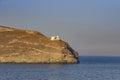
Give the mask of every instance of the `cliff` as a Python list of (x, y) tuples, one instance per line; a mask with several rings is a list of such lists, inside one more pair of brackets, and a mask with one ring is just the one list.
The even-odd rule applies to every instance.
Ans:
[(61, 40), (52, 40), (48, 37), (39, 32), (36, 31), (26, 30), (19, 29), (13, 28), (2, 26), (0, 26), (0, 63), (77, 63), (79, 62), (78, 57), (78, 53), (71, 48), (68, 44), (60, 39)]

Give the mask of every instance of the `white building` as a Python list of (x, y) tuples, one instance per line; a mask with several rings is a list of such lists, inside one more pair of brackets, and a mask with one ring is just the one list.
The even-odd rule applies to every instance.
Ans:
[(53, 36), (52, 35), (51, 40), (60, 40), (60, 38), (57, 34), (57, 36)]

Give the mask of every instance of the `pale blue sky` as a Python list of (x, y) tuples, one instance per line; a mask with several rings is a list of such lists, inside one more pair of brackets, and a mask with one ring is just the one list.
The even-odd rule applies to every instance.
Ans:
[(0, 0), (0, 25), (10, 26), (13, 27), (18, 28), (31, 29), (39, 31), (43, 33), (48, 36), (56, 35), (60, 35), (61, 38), (69, 43), (73, 48), (79, 52), (80, 52), (80, 55), (106, 55), (111, 56), (111, 55), (115, 56), (119, 55), (120, 57), (120, 0)]

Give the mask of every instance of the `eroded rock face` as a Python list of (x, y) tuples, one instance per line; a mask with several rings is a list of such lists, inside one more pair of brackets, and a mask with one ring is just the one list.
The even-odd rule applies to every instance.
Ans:
[(78, 57), (78, 53), (71, 48), (67, 43), (61, 40), (52, 40), (48, 37), (39, 32), (36, 31), (26, 30), (12, 28), (1, 26), (0, 27), (0, 62), (3, 63), (9, 62), (18, 63), (77, 63), (79, 62)]

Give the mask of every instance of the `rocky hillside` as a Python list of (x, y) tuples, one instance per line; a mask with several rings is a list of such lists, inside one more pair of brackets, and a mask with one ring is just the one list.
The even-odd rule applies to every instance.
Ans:
[(79, 62), (78, 57), (78, 53), (71, 48), (67, 43), (61, 40), (52, 40), (48, 37), (39, 32), (36, 31), (26, 30), (11, 28), (3, 26), (0, 26), (0, 63), (32, 63), (77, 63)]

